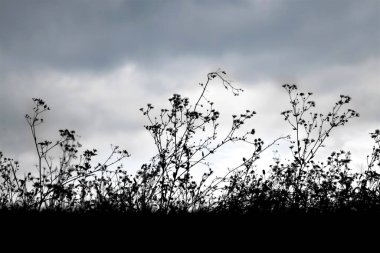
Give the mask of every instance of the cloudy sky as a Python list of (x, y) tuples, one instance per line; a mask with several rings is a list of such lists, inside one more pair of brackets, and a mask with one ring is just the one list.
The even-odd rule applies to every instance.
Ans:
[[(350, 107), (357, 110), (362, 116), (334, 133), (325, 152), (341, 148), (353, 151), (356, 166), (365, 165), (365, 155), (370, 152), (371, 144), (368, 133), (380, 127), (380, 0), (351, 0), (238, 0), (234, 1), (218, 0), (213, 1), (199, 0), (176, 1), (162, 0), (139, 1), (109, 0), (67, 0), (63, 1), (23, 0), (0, 0), (0, 151), (19, 160), (27, 167), (35, 162), (32, 139), (23, 115), (32, 111), (32, 97), (40, 97), (47, 101), (52, 110), (45, 115), (46, 124), (39, 129), (41, 138), (55, 139), (58, 129), (76, 129), (85, 148), (98, 148), (103, 155), (110, 150), (110, 143), (124, 147), (133, 155), (124, 163), (134, 169), (155, 153), (153, 143), (143, 126), (147, 122), (138, 109), (149, 103), (161, 108), (169, 106), (167, 98), (176, 92), (193, 99), (200, 92), (198, 82), (204, 82), (208, 72), (223, 68), (236, 85), (246, 91), (240, 96), (235, 98), (216, 82), (210, 87), (207, 93), (221, 113), (221, 124), (229, 126), (231, 114), (252, 108), (258, 113), (248, 126), (255, 128), (258, 135), (268, 142), (279, 136), (290, 133), (290, 128), (283, 120), (280, 112), (289, 108), (286, 92), (280, 86), (285, 83), (296, 83), (301, 90), (314, 92), (319, 112), (327, 112), (342, 93), (353, 97)], [(241, 161), (241, 155), (247, 151), (233, 145), (223, 151), (218, 159), (226, 164)]]

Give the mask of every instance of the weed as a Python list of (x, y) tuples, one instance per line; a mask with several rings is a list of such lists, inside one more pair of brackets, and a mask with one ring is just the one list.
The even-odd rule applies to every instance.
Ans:
[[(34, 98), (33, 114), (24, 116), (31, 131), (37, 159), (37, 172), (21, 176), (19, 162), (6, 157), (0, 151), (0, 208), (4, 210), (51, 211), (88, 213), (95, 212), (110, 212), (136, 214), (241, 213), (324, 213), (376, 211), (380, 209), (380, 175), (375, 169), (380, 166), (380, 130), (375, 130), (370, 136), (374, 142), (372, 152), (367, 159), (367, 168), (363, 173), (353, 172), (350, 167), (351, 154), (342, 150), (332, 153), (325, 162), (315, 161), (316, 155), (336, 128), (341, 127), (360, 115), (352, 109), (344, 109), (352, 101), (349, 96), (341, 95), (328, 114), (324, 115), (316, 111), (316, 102), (312, 99), (313, 93), (299, 92), (296, 85), (282, 85), (289, 97), (290, 108), (280, 113), (291, 128), (293, 135), (276, 138), (266, 146), (262, 139), (257, 137), (254, 129), (242, 133), (242, 126), (255, 116), (256, 112), (248, 109), (243, 113), (233, 115), (229, 131), (223, 136), (218, 135), (220, 112), (214, 108), (214, 104), (205, 94), (206, 89), (214, 79), (219, 79), (227, 90), (237, 97), (243, 91), (233, 86), (223, 70), (208, 73), (206, 83), (200, 84), (201, 92), (194, 104), (187, 98), (175, 93), (169, 100), (170, 107), (161, 109), (157, 113), (151, 103), (139, 110), (148, 121), (144, 127), (152, 137), (157, 153), (149, 162), (144, 164), (133, 176), (122, 167), (122, 161), (130, 156), (127, 151), (113, 145), (108, 158), (103, 163), (93, 164), (93, 157), (97, 155), (97, 149), (80, 151), (81, 145), (74, 130), (59, 130), (58, 141), (41, 140), (38, 135), (38, 126), (43, 123), (43, 114), (51, 109), (42, 99)], [(253, 149), (251, 157), (244, 157), (242, 162), (221, 177), (214, 177), (208, 159), (223, 147), (234, 142), (248, 143)], [(285, 164), (276, 159), (273, 164), (259, 172), (254, 165), (260, 155), (281, 140), (289, 140), (292, 157)], [(198, 166), (208, 169), (199, 180), (195, 180), (193, 170)], [(60, 154), (58, 161), (53, 159), (50, 154), (58, 150)]]

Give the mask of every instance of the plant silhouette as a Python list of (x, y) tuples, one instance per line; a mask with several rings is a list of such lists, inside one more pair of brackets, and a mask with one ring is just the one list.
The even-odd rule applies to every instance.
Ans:
[[(144, 127), (151, 136), (157, 152), (155, 156), (134, 174), (130, 174), (122, 165), (123, 160), (130, 157), (129, 152), (114, 145), (108, 157), (103, 163), (93, 164), (92, 159), (98, 154), (96, 149), (80, 151), (81, 146), (75, 131), (66, 129), (59, 130), (58, 141), (40, 140), (38, 133), (39, 125), (43, 124), (43, 115), (50, 109), (43, 99), (33, 98), (33, 113), (25, 116), (33, 140), (37, 162), (36, 170), (21, 176), (19, 162), (5, 156), (0, 151), (0, 209), (7, 210), (85, 212), (152, 213), (172, 214), (177, 213), (282, 213), (286, 212), (311, 213), (363, 212), (380, 210), (380, 175), (377, 171), (380, 165), (380, 129), (369, 134), (374, 143), (371, 153), (367, 158), (367, 168), (363, 173), (352, 172), (350, 152), (341, 150), (334, 152), (324, 161), (316, 161), (316, 155), (336, 128), (343, 126), (360, 115), (352, 109), (345, 109), (352, 99), (342, 94), (327, 115), (318, 112), (311, 92), (299, 92), (297, 85), (282, 85), (289, 98), (290, 108), (280, 113), (290, 127), (291, 135), (276, 138), (266, 146), (261, 138), (256, 137), (255, 128), (245, 133), (242, 126), (248, 124), (257, 112), (250, 110), (232, 116), (230, 128), (224, 136), (219, 133), (219, 113), (205, 91), (216, 78), (235, 96), (244, 91), (237, 88), (228, 80), (225, 72), (220, 70), (207, 74), (207, 79), (200, 87), (200, 95), (193, 102), (177, 93), (169, 98), (170, 107), (156, 110), (151, 103), (139, 110), (148, 122)], [(243, 162), (228, 170), (224, 176), (215, 176), (208, 160), (223, 147), (235, 142), (247, 143), (253, 150), (251, 157), (242, 157)], [(255, 164), (261, 154), (283, 139), (290, 143), (291, 158), (283, 163), (276, 159), (266, 168), (256, 169)], [(207, 170), (198, 181), (194, 177), (194, 170), (197, 166)], [(51, 156), (51, 152), (59, 152), (60, 156), (55, 161)]]

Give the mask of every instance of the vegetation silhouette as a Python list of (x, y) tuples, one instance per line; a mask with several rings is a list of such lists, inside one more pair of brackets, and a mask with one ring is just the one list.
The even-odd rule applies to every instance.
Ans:
[[(19, 162), (5, 156), (0, 151), (0, 207), (2, 213), (37, 213), (95, 214), (164, 215), (241, 214), (321, 214), (378, 212), (380, 208), (380, 175), (377, 171), (380, 165), (380, 129), (369, 134), (374, 143), (371, 153), (368, 157), (366, 171), (352, 173), (350, 153), (342, 150), (334, 152), (324, 161), (316, 161), (315, 156), (336, 128), (341, 127), (360, 115), (352, 109), (345, 109), (352, 99), (342, 94), (327, 115), (318, 112), (311, 93), (299, 92), (296, 85), (282, 85), (289, 97), (290, 107), (281, 114), (289, 125), (294, 137), (286, 136), (277, 138), (265, 146), (262, 139), (257, 137), (254, 129), (247, 132), (242, 131), (242, 127), (257, 113), (250, 110), (232, 116), (229, 131), (223, 136), (219, 135), (219, 112), (214, 108), (214, 104), (204, 93), (214, 79), (219, 79), (224, 87), (237, 97), (242, 91), (228, 80), (223, 70), (208, 73), (206, 83), (200, 84), (201, 93), (194, 103), (178, 94), (169, 97), (170, 107), (156, 112), (151, 104), (139, 110), (147, 120), (145, 127), (152, 138), (158, 153), (147, 163), (143, 164), (135, 174), (130, 174), (122, 165), (123, 160), (130, 157), (129, 152), (114, 145), (108, 157), (103, 163), (93, 164), (93, 157), (97, 155), (97, 149), (80, 151), (81, 145), (74, 130), (59, 130), (59, 137), (57, 141), (41, 140), (38, 135), (38, 126), (43, 123), (43, 114), (50, 110), (44, 99), (34, 98), (33, 113), (25, 116), (33, 139), (37, 161), (37, 171), (21, 175)], [(222, 148), (234, 142), (246, 143), (252, 147), (251, 157), (243, 157), (242, 162), (222, 176), (215, 176), (207, 160)], [(268, 168), (256, 169), (255, 164), (261, 154), (281, 140), (289, 140), (292, 157), (283, 163), (276, 159)], [(194, 170), (197, 166), (208, 169), (199, 180), (194, 179)], [(50, 153), (60, 151), (59, 159), (53, 160)]]

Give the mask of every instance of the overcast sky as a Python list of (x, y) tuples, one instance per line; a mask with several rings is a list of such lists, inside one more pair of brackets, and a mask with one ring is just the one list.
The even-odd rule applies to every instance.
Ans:
[[(290, 128), (283, 120), (279, 112), (288, 109), (287, 96), (281, 85), (285, 83), (296, 83), (301, 90), (314, 92), (319, 111), (327, 112), (342, 93), (354, 98), (350, 106), (362, 115), (333, 135), (326, 152), (341, 148), (353, 151), (356, 165), (363, 165), (372, 145), (368, 133), (380, 127), (380, 0), (295, 0), (179, 1), (67, 0), (63, 1), (23, 0), (0, 0), (0, 150), (7, 155), (18, 159), (26, 166), (36, 162), (33, 145), (24, 116), (32, 110), (32, 97), (44, 98), (52, 109), (45, 116), (46, 123), (40, 130), (41, 139), (58, 137), (58, 129), (76, 129), (85, 148), (98, 148), (102, 153), (110, 151), (109, 143), (124, 147), (133, 155), (124, 164), (134, 168), (147, 161), (154, 152), (153, 142), (143, 126), (147, 122), (138, 109), (149, 103), (161, 108), (169, 106), (167, 99), (175, 92), (193, 98), (200, 92), (198, 83), (205, 81), (208, 72), (223, 68), (236, 85), (246, 91), (237, 98), (225, 91), (217, 81), (209, 87), (208, 94), (221, 114), (221, 122), (229, 125), (232, 113), (239, 113), (247, 109), (254, 109), (258, 113), (249, 126), (256, 129), (258, 135), (268, 142), (281, 135), (290, 133)], [(241, 160), (242, 150), (238, 147), (231, 146), (219, 156), (219, 161), (235, 164)]]

